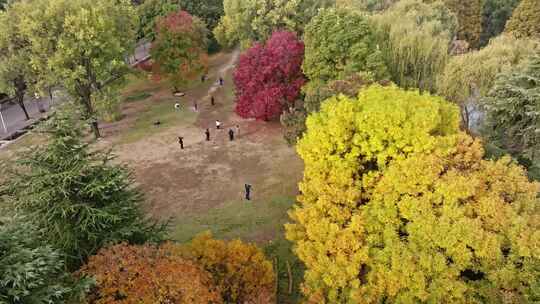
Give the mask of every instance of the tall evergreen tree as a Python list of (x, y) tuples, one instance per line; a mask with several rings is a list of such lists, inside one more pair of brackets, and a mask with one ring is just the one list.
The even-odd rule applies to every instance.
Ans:
[(47, 245), (43, 245), (34, 226), (24, 219), (17, 218), (16, 220), (10, 220), (4, 223), (0, 222), (0, 304), (26, 304), (63, 303), (73, 297), (82, 295), (89, 283), (86, 279), (79, 281), (73, 280), (65, 270), (63, 260), (60, 252)]
[(512, 154), (519, 159), (521, 163), (529, 167), (534, 166), (534, 162), (540, 162), (540, 55), (534, 57), (524, 66), (516, 70), (502, 74), (497, 79), (495, 85), (485, 100), (487, 115), (485, 130), (492, 145)]
[(519, 0), (485, 0), (484, 7), (482, 30), (480, 45), (483, 46), (487, 45), (490, 39), (497, 36), (504, 31), (506, 23), (511, 16), (513, 11), (519, 3)]
[(134, 188), (132, 179), (128, 170), (122, 166), (111, 163), (113, 156), (107, 152), (97, 151), (81, 139), (85, 136), (81, 126), (77, 122), (77, 116), (71, 111), (57, 111), (52, 119), (45, 124), (43, 132), (49, 139), (49, 143), (42, 147), (37, 147), (20, 158), (12, 180), (1, 189), (8, 197), (8, 203), (12, 203), (17, 211), (28, 215), (36, 225), (45, 241), (66, 255), (68, 266), (78, 266), (90, 255), (96, 253), (104, 244), (125, 241), (139, 243), (150, 240), (160, 240), (163, 235), (164, 227), (153, 223), (145, 219), (139, 206), (143, 198), (141, 192)]
[(537, 0), (522, 0), (519, 5), (515, 10), (511, 18), (507, 24), (506, 31), (511, 33), (515, 36), (519, 38), (530, 37), (540, 39), (540, 2)]

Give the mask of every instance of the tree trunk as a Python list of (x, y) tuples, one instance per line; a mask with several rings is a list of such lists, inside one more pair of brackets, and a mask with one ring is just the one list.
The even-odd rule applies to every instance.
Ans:
[(26, 120), (30, 119), (29, 115), (24, 103), (24, 98), (25, 92), (27, 88), (26, 82), (25, 82), (23, 77), (19, 76), (19, 77), (15, 78), (14, 82), (15, 92), (16, 101), (23, 111), (25, 115)]
[(21, 94), (17, 94), (16, 98), (17, 102), (23, 111), (25, 116), (25, 119), (28, 120), (30, 119), (28, 112), (24, 103), (24, 94), (20, 95)]
[(94, 110), (92, 105), (91, 102), (90, 88), (86, 87), (81, 89), (83, 90), (79, 90), (81, 101), (84, 107), (86, 113), (85, 114), (86, 118), (91, 120), (90, 124), (93, 132), (96, 139), (99, 139), (101, 136), (97, 119), (95, 116)]

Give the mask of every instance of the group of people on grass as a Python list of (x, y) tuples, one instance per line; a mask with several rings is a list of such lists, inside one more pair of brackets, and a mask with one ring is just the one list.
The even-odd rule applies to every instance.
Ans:
[[(236, 125), (233, 130), (231, 126), (228, 131), (229, 139), (230, 141), (234, 141), (235, 136), (239, 136), (240, 132), (240, 125)], [(251, 200), (251, 193), (252, 185), (246, 183), (244, 186), (245, 192), (245, 200)], [(184, 150), (184, 137), (180, 136), (178, 138), (178, 142), (180, 146), (180, 149)], [(215, 121), (216, 130), (222, 130), (222, 123), (219, 119)], [(210, 141), (210, 128), (206, 128), (205, 132), (205, 137), (206, 141)], [(198, 106), (197, 101), (194, 101), (193, 104), (194, 111), (198, 111)], [(220, 86), (224, 86), (224, 80), (221, 76), (218, 81)], [(212, 106), (216, 105), (215, 104), (215, 100), (214, 96), (211, 96), (210, 101)], [(175, 105), (175, 110), (181, 110), (181, 105), (177, 102)], [(206, 75), (201, 76), (201, 80), (203, 83), (206, 79)]]

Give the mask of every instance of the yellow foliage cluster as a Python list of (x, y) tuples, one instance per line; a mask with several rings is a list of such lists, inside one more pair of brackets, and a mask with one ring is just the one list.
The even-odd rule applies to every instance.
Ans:
[(308, 117), (306, 134), (298, 145), (298, 151), (305, 163), (304, 179), (300, 184), (299, 204), (290, 212), (292, 223), (286, 225), (287, 238), (295, 243), (295, 252), (306, 265), (304, 290), (311, 303), (379, 303), (384, 299), (393, 303), (497, 303), (504, 293), (524, 297), (534, 289), (540, 263), (539, 205), (537, 200), (538, 184), (529, 183), (522, 170), (505, 159), (497, 162), (482, 160), (483, 152), (480, 144), (459, 132), (459, 109), (441, 98), (400, 89), (375, 85), (361, 91), (357, 100), (338, 95), (323, 103), (321, 111)]

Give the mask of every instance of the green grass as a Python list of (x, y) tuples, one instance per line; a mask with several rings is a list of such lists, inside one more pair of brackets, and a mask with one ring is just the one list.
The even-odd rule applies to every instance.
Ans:
[[(216, 239), (238, 239), (249, 240), (263, 233), (278, 233), (278, 237), (272, 241), (263, 245), (262, 248), (269, 260), (273, 262), (278, 276), (278, 303), (286, 304), (299, 303), (302, 297), (299, 287), (303, 280), (304, 266), (295, 255), (292, 250), (292, 244), (284, 238), (283, 224), (288, 221), (287, 212), (294, 202), (294, 197), (277, 197), (265, 202), (252, 202), (240, 201), (228, 202), (203, 214), (183, 217), (175, 220), (171, 236), (175, 241), (186, 242), (190, 240), (199, 233), (210, 230)], [(287, 263), (290, 267), (292, 280), (290, 281)], [(290, 293), (288, 286), (292, 283)]]
[[(185, 107), (180, 111), (176, 111), (174, 108), (175, 99), (172, 98), (167, 100), (163, 100), (158, 103), (152, 103), (149, 107), (139, 114), (133, 126), (126, 131), (122, 136), (120, 140), (121, 143), (131, 143), (169, 128), (180, 125), (191, 124), (195, 122), (197, 115), (198, 114)], [(154, 122), (158, 121), (162, 122), (160, 126), (154, 126)]]
[(253, 202), (241, 201), (236, 201), (228, 202), (203, 214), (195, 215), (186, 215), (175, 220), (175, 226), (171, 234), (172, 239), (182, 242), (188, 241), (197, 234), (206, 230), (210, 230), (216, 238), (235, 239), (233, 238), (247, 239), (251, 239), (257, 235), (253, 233), (269, 232), (273, 233), (277, 231), (282, 235), (283, 225), (288, 220), (287, 211), (291, 206), (294, 199), (290, 197), (277, 197), (265, 202), (251, 201)]
[(292, 250), (292, 243), (282, 238), (273, 241), (263, 248), (265, 254), (273, 263), (277, 274), (278, 282), (277, 303), (286, 304), (300, 303), (302, 299), (302, 295), (300, 289), (300, 285), (303, 281), (303, 277), (305, 268), (304, 264), (297, 257)]
[(124, 98), (124, 102), (134, 102), (144, 100), (152, 96), (153, 95), (149, 92), (147, 91), (144, 91), (140, 92), (136, 92)]

